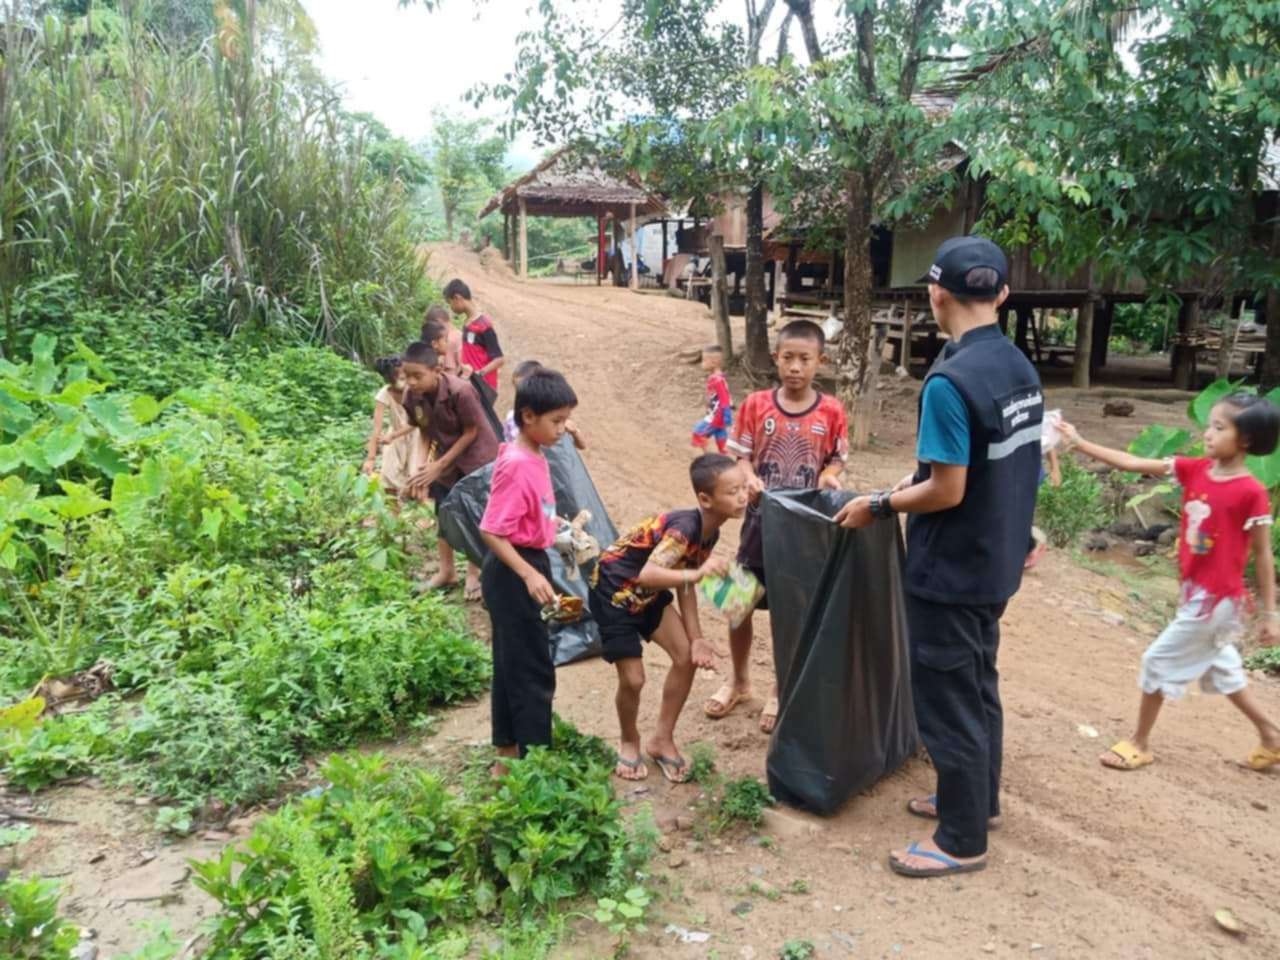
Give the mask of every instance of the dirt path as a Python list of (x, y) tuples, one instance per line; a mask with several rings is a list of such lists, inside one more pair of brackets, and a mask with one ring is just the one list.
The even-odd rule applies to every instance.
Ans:
[[(858, 797), (829, 820), (787, 811), (769, 847), (744, 839), (698, 843), (690, 833), (671, 833), (674, 849), (655, 860), (660, 920), (633, 948), (632, 957), (771, 958), (787, 939), (810, 939), (821, 957), (1272, 957), (1280, 955), (1280, 922), (1273, 910), (1280, 879), (1280, 777), (1243, 772), (1230, 762), (1252, 746), (1251, 730), (1221, 699), (1194, 696), (1166, 710), (1158, 732), (1159, 764), (1136, 774), (1101, 770), (1095, 758), (1108, 741), (1130, 733), (1138, 657), (1159, 623), (1172, 594), (1173, 582), (1116, 566), (1096, 574), (1052, 552), (1012, 603), (1005, 622), (1001, 664), (1006, 718), (1004, 828), (992, 838), (990, 869), (956, 880), (910, 881), (891, 876), (883, 862), (888, 849), (923, 835), (922, 824), (903, 810), (907, 799), (932, 789), (931, 769), (919, 759)], [(653, 510), (689, 503), (687, 435), (701, 404), (702, 372), (675, 359), (677, 350), (713, 339), (706, 309), (657, 294), (543, 282), (520, 284), (497, 258), (443, 246), (431, 254), (432, 274), (464, 277), (494, 321), (511, 362), (531, 357), (564, 370), (582, 399), (577, 419), (589, 439), (587, 462), (616, 523), (627, 525)], [(127, 798), (85, 786), (52, 791), (40, 801), (48, 814), (79, 820), (77, 826), (47, 826), (22, 853), (26, 864), (68, 880), (65, 906), (78, 923), (98, 930), (104, 960), (144, 942), (136, 921), (166, 919), (184, 939), (213, 907), (186, 879), (186, 858), (213, 855), (225, 836), (163, 845), (147, 830), (148, 812)], [(709, 741), (725, 773), (763, 776), (767, 740), (756, 727), (761, 701), (717, 724), (703, 718), (700, 707), (720, 678), (701, 673), (678, 733), (683, 743)], [(890, 384), (873, 449), (854, 459), (848, 484), (862, 489), (894, 481), (910, 468), (916, 383)], [(612, 739), (613, 671), (595, 660), (560, 670), (556, 708), (583, 729)], [(1065, 393), (1049, 400), (1102, 440), (1125, 441), (1146, 421), (1181, 422), (1181, 408), (1140, 401), (1133, 421), (1101, 421), (1100, 402)], [(401, 743), (396, 752), (426, 759), (488, 736), (488, 710), (484, 703), (451, 711), (436, 738)], [(668, 824), (698, 799), (696, 786), (672, 787), (653, 774), (628, 800), (652, 803), (660, 824)], [(762, 693), (771, 671), (767, 615), (758, 614), (754, 670)], [(649, 657), (642, 724), (651, 724), (664, 671), (661, 655)], [(1235, 940), (1213, 926), (1212, 911), (1229, 905), (1250, 929), (1245, 940)], [(713, 935), (703, 946), (680, 945), (662, 931), (668, 922)], [(1261, 680), (1256, 688), (1269, 713), (1280, 717), (1280, 686)], [(599, 941), (589, 938), (558, 953), (567, 957), (602, 957)], [(504, 377), (503, 413), (511, 397)]]
[[(679, 837), (677, 853), (687, 863), (672, 871), (662, 920), (713, 933), (709, 946), (639, 945), (636, 956), (672, 956), (771, 957), (788, 938), (810, 938), (823, 956), (965, 957), (1011, 955), (1114, 957), (1276, 956), (1280, 949), (1274, 890), (1280, 877), (1279, 777), (1253, 774), (1230, 763), (1252, 747), (1252, 730), (1222, 699), (1193, 696), (1167, 710), (1158, 732), (1159, 765), (1131, 776), (1102, 770), (1095, 758), (1107, 741), (1130, 733), (1138, 658), (1174, 588), (1171, 581), (1130, 581), (1086, 571), (1052, 553), (1012, 604), (1006, 619), (1001, 663), (1006, 714), (1005, 828), (993, 838), (989, 870), (957, 881), (906, 881), (888, 874), (886, 851), (924, 832), (903, 804), (933, 785), (928, 763), (915, 760), (828, 819), (789, 814), (804, 826), (773, 849), (695, 847), (692, 837)], [(674, 358), (678, 349), (714, 338), (706, 309), (659, 295), (540, 282), (520, 284), (498, 259), (447, 246), (432, 252), (431, 273), (467, 278), (483, 308), (492, 313), (509, 356), (552, 364), (567, 374), (582, 401), (577, 417), (591, 443), (586, 459), (616, 523), (624, 526), (654, 509), (687, 503), (687, 432), (699, 411), (702, 373)], [(756, 729), (759, 702), (718, 724), (704, 719), (699, 706), (720, 680), (703, 672), (678, 730), (684, 742), (712, 741), (722, 770), (763, 776), (767, 741)], [(915, 387), (890, 392), (874, 449), (852, 463), (850, 486), (891, 483), (911, 468)], [(556, 709), (588, 731), (611, 737), (611, 670), (599, 661), (560, 670)], [(1181, 421), (1181, 407), (1140, 402), (1134, 421), (1101, 421), (1100, 404), (1063, 393), (1067, 415), (1103, 439), (1126, 440), (1148, 420)], [(645, 784), (660, 820), (681, 811), (696, 798), (696, 787), (671, 788), (654, 776)], [(767, 616), (758, 613), (755, 670), (760, 690), (771, 673)], [(1251, 927), (1246, 941), (1235, 941), (1214, 926), (1212, 912), (1228, 905)], [(651, 723), (664, 670), (660, 656), (652, 656), (641, 721)], [(795, 880), (807, 881), (808, 893), (772, 899), (750, 892), (752, 882), (785, 891)], [(1265, 680), (1256, 686), (1270, 713), (1280, 716), (1280, 689)], [(465, 735), (484, 736), (483, 715)], [(1096, 740), (1078, 732), (1081, 724), (1100, 731)], [(746, 901), (753, 906), (741, 918), (731, 910)]]

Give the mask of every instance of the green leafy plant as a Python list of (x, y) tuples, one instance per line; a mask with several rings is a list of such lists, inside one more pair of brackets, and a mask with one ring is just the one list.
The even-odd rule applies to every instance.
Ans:
[(719, 830), (735, 823), (743, 823), (757, 828), (763, 820), (763, 811), (776, 803), (765, 784), (751, 775), (725, 782), (714, 819)]
[(0, 882), (0, 956), (14, 960), (70, 960), (72, 950), (79, 941), (79, 931), (77, 927), (58, 917), (59, 886), (56, 882), (34, 877), (26, 878), (14, 875)]
[(705, 741), (699, 741), (689, 745), (690, 767), (690, 780), (704, 786), (713, 786), (717, 775), (714, 745)]
[(625, 956), (629, 949), (630, 937), (637, 932), (644, 932), (645, 928), (644, 922), (647, 910), (652, 900), (650, 893), (643, 887), (635, 886), (626, 890), (620, 898), (602, 897), (597, 899), (596, 908), (592, 915), (597, 922), (608, 929), (617, 938), (614, 953), (615, 958)]
[(33, 791), (65, 779), (90, 772), (95, 758), (105, 753), (111, 726), (102, 708), (90, 712), (57, 716), (44, 719), (27, 730), (14, 729), (0, 730), (0, 762), (8, 779), (14, 784)]
[(1102, 483), (1095, 475), (1077, 463), (1074, 458), (1068, 456), (1061, 459), (1062, 484), (1058, 486), (1044, 484), (1039, 490), (1036, 511), (1036, 521), (1054, 546), (1065, 547), (1071, 544), (1084, 532), (1100, 525), (1105, 520), (1105, 510), (1102, 503)]
[(1268, 646), (1255, 651), (1245, 657), (1244, 663), (1247, 668), (1253, 670), (1262, 670), (1272, 674), (1280, 674), (1280, 646)]
[(810, 940), (788, 940), (784, 944), (779, 955), (780, 960), (809, 960), (816, 955), (816, 948)]

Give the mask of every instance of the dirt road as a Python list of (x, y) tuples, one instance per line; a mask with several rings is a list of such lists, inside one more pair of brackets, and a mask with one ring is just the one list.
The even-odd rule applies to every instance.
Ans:
[[(992, 836), (989, 870), (954, 880), (912, 881), (888, 873), (886, 851), (925, 834), (924, 825), (903, 809), (909, 797), (932, 791), (931, 769), (923, 759), (913, 761), (826, 820), (788, 812), (772, 843), (696, 841), (690, 833), (672, 832), (673, 849), (654, 861), (659, 920), (631, 952), (640, 958), (773, 958), (788, 939), (813, 940), (819, 957), (957, 958), (1003, 956), (1126, 958), (1280, 957), (1280, 920), (1274, 910), (1280, 885), (1280, 777), (1246, 772), (1231, 762), (1249, 752), (1253, 732), (1222, 699), (1196, 696), (1167, 708), (1157, 732), (1157, 765), (1128, 775), (1102, 769), (1095, 758), (1108, 742), (1131, 733), (1139, 655), (1165, 615), (1175, 584), (1137, 567), (1081, 568), (1063, 553), (1051, 553), (1009, 608), (1001, 654), (1006, 733), (1003, 829)], [(658, 509), (689, 503), (687, 432), (700, 412), (702, 373), (676, 359), (677, 350), (713, 339), (706, 309), (657, 294), (544, 282), (519, 283), (496, 257), (445, 246), (431, 251), (432, 274), (464, 277), (495, 322), (511, 362), (532, 357), (566, 372), (582, 400), (576, 417), (591, 444), (585, 457), (615, 522), (622, 526)], [(48, 812), (79, 823), (43, 828), (24, 854), (42, 872), (67, 878), (65, 906), (78, 923), (99, 930), (104, 960), (144, 942), (137, 920), (166, 920), (184, 940), (213, 905), (190, 885), (186, 857), (210, 857), (227, 836), (162, 846), (148, 829), (151, 813), (127, 797), (84, 786), (52, 791)], [(702, 717), (701, 705), (721, 679), (701, 673), (678, 733), (682, 743), (712, 742), (722, 771), (763, 776), (767, 739), (757, 731), (760, 699), (718, 724)], [(862, 489), (893, 482), (910, 468), (917, 384), (890, 383), (874, 446), (851, 463), (849, 486)], [(613, 671), (599, 660), (561, 669), (556, 708), (583, 729), (613, 739)], [(1103, 441), (1126, 442), (1143, 422), (1179, 422), (1181, 410), (1137, 399), (1133, 421), (1102, 421), (1099, 401), (1062, 394), (1049, 400)], [(407, 739), (396, 752), (426, 759), (489, 735), (486, 702), (450, 711), (435, 739)], [(625, 794), (631, 803), (651, 802), (660, 824), (688, 811), (699, 795), (695, 786), (670, 787), (654, 772), (643, 786)], [(651, 724), (665, 670), (660, 653), (648, 657), (642, 724)], [(762, 694), (771, 672), (767, 614), (757, 614), (756, 681)], [(1212, 913), (1229, 906), (1249, 929), (1242, 941), (1215, 928)], [(590, 932), (557, 955), (587, 959), (605, 954)], [(681, 945), (663, 931), (668, 923), (712, 935), (703, 945)], [(1262, 679), (1255, 686), (1268, 712), (1280, 717), (1280, 686)], [(710, 623), (708, 633), (723, 636), (724, 624)], [(504, 376), (503, 412), (511, 396)], [(735, 398), (748, 388), (736, 378)]]
[[(1174, 585), (1082, 570), (1063, 554), (1051, 554), (1014, 601), (1005, 620), (1001, 662), (1006, 721), (1004, 828), (993, 836), (988, 871), (956, 880), (912, 881), (895, 877), (883, 865), (887, 850), (925, 832), (903, 808), (909, 797), (932, 790), (931, 768), (916, 760), (827, 819), (792, 815), (809, 828), (781, 837), (777, 848), (700, 849), (684, 834), (676, 852), (686, 865), (666, 871), (673, 885), (661, 919), (714, 934), (706, 947), (639, 944), (638, 956), (771, 957), (791, 937), (813, 939), (820, 956), (973, 957), (1032, 954), (1043, 957), (1280, 956), (1280, 921), (1274, 909), (1280, 872), (1280, 778), (1240, 770), (1233, 762), (1252, 747), (1253, 731), (1221, 698), (1191, 696), (1167, 709), (1157, 732), (1158, 765), (1129, 775), (1101, 769), (1095, 758), (1107, 742), (1131, 732), (1139, 654), (1159, 624)], [(568, 376), (582, 400), (577, 418), (591, 445), (585, 457), (616, 523), (625, 526), (652, 510), (689, 502), (686, 437), (699, 412), (702, 373), (676, 359), (677, 350), (714, 339), (706, 309), (659, 294), (516, 280), (498, 258), (446, 246), (432, 252), (431, 273), (465, 278), (496, 323), (508, 356), (553, 364)], [(767, 739), (756, 730), (760, 701), (720, 722), (706, 720), (699, 709), (720, 678), (702, 673), (678, 732), (684, 740), (714, 743), (722, 770), (763, 775)], [(873, 450), (853, 460), (850, 487), (893, 482), (911, 468), (915, 385), (888, 397)], [(563, 668), (560, 673), (556, 709), (588, 731), (611, 737), (612, 671), (599, 661)], [(1049, 399), (1104, 440), (1126, 441), (1148, 419), (1180, 420), (1180, 409), (1140, 402), (1133, 421), (1100, 421), (1100, 402), (1074, 399)], [(697, 792), (651, 776), (645, 787), (660, 819), (684, 811)], [(642, 723), (652, 721), (664, 671), (660, 654), (648, 657)], [(756, 679), (762, 693), (771, 674), (767, 615), (757, 614)], [(1251, 928), (1243, 942), (1216, 929), (1211, 914), (1228, 906)], [(751, 892), (762, 880), (778, 891), (805, 880), (809, 891), (774, 899)], [(1280, 716), (1280, 688), (1264, 680), (1256, 686), (1271, 715)], [(477, 711), (467, 735), (484, 736), (484, 712)]]

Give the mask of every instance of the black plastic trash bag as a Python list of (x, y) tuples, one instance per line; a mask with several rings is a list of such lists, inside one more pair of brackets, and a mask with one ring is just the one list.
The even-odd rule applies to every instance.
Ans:
[(767, 758), (768, 784), (773, 795), (783, 802), (825, 814), (834, 812), (850, 797), (899, 767), (915, 751), (918, 741), (910, 682), (910, 665), (902, 577), (903, 544), (898, 523), (886, 519), (856, 532), (840, 528), (829, 520), (852, 495), (844, 491), (775, 491), (764, 495), (762, 521), (766, 577), (780, 707)]
[[(559, 443), (545, 450), (548, 462), (559, 515), (571, 520), (583, 509), (590, 510), (592, 518), (585, 528), (606, 549), (617, 537), (617, 532), (571, 437), (566, 435)], [(458, 480), (440, 507), (438, 519), (440, 536), (479, 566), (489, 552), (480, 534), (479, 525), (488, 501), (493, 465), (490, 464)], [(551, 561), (553, 587), (563, 595), (577, 596), (583, 600), (584, 619), (572, 624), (550, 624), (553, 662), (560, 665), (599, 655), (601, 651), (599, 632), (589, 613), (587, 592), (595, 561), (582, 565), (576, 578), (568, 578), (563, 556), (554, 548), (546, 551)]]

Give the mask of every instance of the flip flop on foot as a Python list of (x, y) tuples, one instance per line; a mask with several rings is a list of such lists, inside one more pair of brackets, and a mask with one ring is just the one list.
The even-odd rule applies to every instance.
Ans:
[[(913, 815), (926, 819), (934, 820), (938, 819), (937, 806), (937, 799), (936, 794), (925, 797), (913, 798), (906, 803), (906, 810)], [(988, 830), (995, 830), (999, 828), (1002, 819), (998, 816), (988, 818)]]
[(1252, 751), (1243, 765), (1254, 771), (1264, 771), (1275, 765), (1280, 765), (1280, 749), (1269, 748), (1264, 745), (1257, 745)]
[(1130, 771), (1152, 764), (1154, 760), (1153, 754), (1139, 750), (1131, 741), (1123, 740), (1112, 746), (1108, 752), (1101, 755), (1100, 761), (1104, 767), (1117, 770)]
[(465, 586), (464, 593), (464, 601), (468, 603), (479, 601), (482, 595), (481, 586), (478, 581), (468, 581)]
[(903, 876), (916, 878), (946, 876), (984, 870), (987, 864), (985, 857), (978, 859), (957, 859), (939, 851), (932, 851), (921, 849), (918, 843), (914, 842), (904, 851), (907, 856), (931, 861), (941, 866), (913, 866), (894, 854), (889, 856), (889, 866), (896, 873)]
[(649, 773), (642, 757), (627, 759), (618, 754), (616, 760), (614, 775), (618, 778), (625, 781), (640, 781), (646, 779)]
[(761, 713), (759, 725), (761, 731), (767, 734), (771, 734), (776, 726), (778, 716), (779, 706), (778, 701), (776, 697), (771, 697), (766, 703)]
[(665, 779), (674, 784), (682, 784), (688, 782), (690, 771), (687, 761), (680, 756), (670, 757), (654, 754), (650, 758), (658, 765)]
[(446, 592), (458, 587), (458, 581), (456, 577), (445, 578), (439, 572), (428, 580), (425, 585), (425, 590), (429, 591)]
[(750, 691), (739, 691), (733, 688), (731, 684), (726, 683), (704, 703), (704, 714), (708, 717), (714, 719), (721, 719), (729, 715), (738, 704), (746, 701), (750, 696)]

